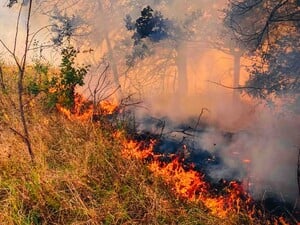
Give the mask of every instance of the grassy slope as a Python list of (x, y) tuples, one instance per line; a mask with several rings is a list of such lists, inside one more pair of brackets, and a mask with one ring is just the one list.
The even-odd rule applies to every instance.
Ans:
[(120, 156), (121, 144), (113, 138), (111, 131), (89, 123), (70, 122), (61, 115), (54, 113), (50, 114), (42, 111), (36, 106), (30, 109), (30, 127), (33, 144), (37, 159), (36, 166), (30, 165), (25, 147), (20, 139), (4, 128), (1, 135), (1, 149), (5, 148), (0, 159), (0, 224), (147, 224), (220, 224), (213, 218), (196, 206), (186, 203), (175, 198), (166, 186), (159, 178), (155, 178), (141, 162), (126, 160)]
[[(0, 122), (0, 224), (6, 225), (15, 224), (111, 224), (205, 224), (209, 225), (222, 224), (252, 224), (240, 215), (233, 215), (225, 220), (218, 219), (210, 215), (209, 211), (199, 204), (190, 203), (176, 197), (168, 186), (159, 178), (150, 173), (146, 165), (139, 161), (125, 159), (120, 155), (122, 147), (120, 142), (113, 137), (113, 131), (106, 126), (105, 128), (95, 124), (70, 121), (63, 116), (55, 112), (50, 113), (43, 109), (41, 101), (37, 100), (32, 104), (26, 106), (28, 114), (30, 133), (36, 158), (36, 165), (30, 164), (28, 154), (22, 140), (10, 130), (2, 121), (6, 121), (11, 126), (20, 130), (17, 114), (8, 98), (1, 95)], [(12, 76), (9, 81), (14, 84)], [(12, 88), (9, 92), (14, 93)]]

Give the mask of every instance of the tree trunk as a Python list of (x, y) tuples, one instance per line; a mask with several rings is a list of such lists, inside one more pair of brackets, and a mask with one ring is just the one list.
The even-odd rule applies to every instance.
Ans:
[(32, 8), (33, 0), (30, 0), (29, 3), (28, 7), (28, 11), (26, 25), (26, 33), (25, 44), (24, 53), (21, 64), (21, 67), (19, 67), (18, 88), (18, 101), (19, 105), (20, 117), (23, 128), (23, 135), (24, 141), (27, 147), (32, 162), (34, 162), (35, 157), (32, 149), (28, 128), (27, 121), (24, 108), (23, 94), (24, 84), (23, 85), (25, 73), (27, 60), (28, 49), (29, 45), (30, 25), (31, 14)]
[[(233, 74), (233, 87), (239, 87), (240, 83), (240, 63), (241, 55), (239, 50), (237, 51), (233, 50), (234, 63)], [(234, 102), (239, 99), (239, 91), (240, 90), (236, 89), (234, 90), (233, 91), (233, 98)]]
[(118, 70), (116, 62), (114, 55), (112, 46), (107, 29), (106, 30), (107, 25), (105, 21), (104, 11), (103, 8), (101, 0), (99, 0), (98, 3), (101, 22), (103, 23), (105, 36), (105, 41), (107, 45), (108, 54), (109, 60), (112, 70), (115, 87), (114, 87), (117, 91), (116, 90), (117, 97), (120, 101), (121, 95), (121, 89), (118, 87), (120, 87), (119, 76)]
[(119, 88), (117, 92), (116, 91), (117, 97), (119, 100), (121, 97), (121, 89), (118, 87), (120, 87), (119, 76), (117, 65), (115, 60), (113, 51), (111, 43), (107, 33), (105, 35), (106, 44), (107, 44), (109, 60), (111, 65), (115, 86), (116, 89)]
[(187, 70), (187, 63), (186, 44), (181, 42), (177, 48), (177, 56), (176, 60), (178, 75), (178, 86), (177, 93), (180, 97), (184, 97), (187, 95), (188, 91), (188, 87)]
[(28, 128), (27, 121), (25, 114), (23, 96), (23, 86), (24, 72), (26, 71), (19, 71), (18, 91), (18, 100), (20, 115), (20, 117), (23, 129), (23, 139), (27, 147), (28, 152), (31, 158), (31, 161), (34, 162), (34, 158), (35, 159), (31, 144)]
[(299, 147), (298, 153), (298, 157), (297, 172), (297, 177), (298, 185), (299, 197), (300, 195), (300, 149)]

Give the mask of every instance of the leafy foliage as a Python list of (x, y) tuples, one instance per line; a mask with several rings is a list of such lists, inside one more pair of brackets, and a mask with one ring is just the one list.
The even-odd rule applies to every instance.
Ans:
[(57, 46), (61, 46), (64, 42), (65, 40), (70, 41), (71, 37), (75, 35), (76, 31), (76, 30), (82, 22), (82, 19), (78, 16), (74, 16), (76, 15), (69, 16), (65, 13), (66, 14), (62, 14), (58, 9), (54, 9), (51, 16), (50, 17), (52, 21), (53, 26), (52, 26), (51, 30), (54, 35), (52, 39), (53, 43)]
[(51, 97), (54, 102), (52, 103), (59, 103), (66, 107), (71, 108), (74, 106), (75, 88), (77, 85), (82, 86), (84, 85), (84, 78), (88, 71), (89, 67), (90, 66), (75, 67), (75, 58), (77, 57), (78, 51), (72, 46), (68, 46), (63, 48), (61, 52), (62, 58), (60, 69), (60, 77), (54, 77), (49, 83), (54, 86), (54, 91)]
[(37, 96), (40, 93), (44, 91), (48, 88), (48, 75), (50, 67), (49, 64), (46, 63), (40, 60), (36, 60), (38, 61), (35, 61), (33, 67), (35, 75), (35, 76), (30, 77), (28, 83), (27, 87), (27, 91), (29, 94)]
[(163, 17), (163, 15), (158, 11), (154, 11), (150, 6), (146, 6), (141, 12), (141, 17), (137, 18), (135, 22), (133, 22), (131, 16), (127, 15), (124, 20), (125, 20), (125, 25), (128, 31), (133, 31), (132, 39), (134, 40), (134, 47), (131, 55), (127, 55), (127, 65), (132, 66), (137, 58), (142, 59), (151, 54), (148, 46), (144, 40), (146, 39), (153, 43), (166, 39), (170, 37), (171, 21)]
[(9, 0), (8, 5), (7, 3), (7, 7), (11, 8), (11, 6), (12, 8), (14, 4), (18, 3), (18, 1), (16, 0)]
[(134, 40), (134, 44), (136, 45), (140, 43), (141, 39), (148, 38), (153, 42), (158, 42), (169, 37), (168, 31), (170, 28), (171, 23), (168, 19), (164, 18), (162, 14), (158, 11), (154, 11), (149, 5), (141, 11), (141, 16), (133, 23), (130, 21), (132, 20), (130, 16), (128, 14), (125, 20), (126, 24), (126, 28), (129, 30), (134, 30), (134, 33), (132, 37)]
[(277, 96), (281, 96), (287, 93), (294, 95), (300, 94), (300, 84), (299, 80), (300, 70), (300, 66), (299, 62), (300, 56), (300, 46), (299, 42), (293, 38), (289, 37), (285, 37), (276, 41), (276, 46), (269, 50), (265, 56), (263, 60), (263, 64), (254, 64), (252, 68), (249, 69), (250, 77), (247, 83), (247, 86), (252, 86), (262, 88), (260, 89), (252, 89), (247, 92), (254, 97), (264, 98), (268, 98), (268, 96), (274, 94)]
[(46, 95), (46, 104), (48, 108), (52, 108), (58, 103), (65, 107), (71, 109), (74, 104), (75, 93), (75, 89), (77, 85), (82, 86), (84, 85), (84, 78), (87, 73), (89, 69), (89, 66), (84, 66), (77, 67), (75, 62), (78, 52), (73, 46), (69, 45), (61, 50), (62, 60), (60, 66), (60, 73), (50, 78), (48, 76), (49, 66), (45, 65), (40, 62), (35, 62), (34, 69), (38, 76), (28, 82), (27, 90), (29, 94), (37, 95), (43, 91)]
[(130, 15), (127, 15), (124, 20), (125, 22), (125, 26), (129, 31), (133, 32), (132, 38), (134, 42), (132, 54), (127, 56), (127, 65), (132, 67), (137, 59), (143, 59), (153, 53), (150, 46), (164, 40), (170, 40), (171, 45), (168, 46), (173, 49), (177, 47), (181, 41), (191, 39), (197, 29), (195, 27), (195, 21), (201, 17), (202, 13), (199, 9), (191, 12), (181, 21), (173, 19), (171, 20), (163, 16), (161, 12), (153, 10), (150, 6), (146, 6), (148, 7), (143, 8), (140, 16), (134, 22)]
[(226, 26), (229, 27), (235, 40), (242, 47), (246, 49), (255, 62), (248, 69), (250, 76), (246, 86), (255, 87), (247, 89), (245, 91), (253, 97), (270, 100), (274, 97), (280, 97), (286, 95), (293, 96), (296, 101), (300, 93), (300, 83), (299, 79), (300, 73), (299, 59), (300, 55), (299, 33), (300, 25), (300, 20), (299, 1), (290, 1), (282, 0), (278, 1), (266, 0), (246, 0), (240, 1), (234, 0), (230, 0), (229, 6), (226, 12), (226, 16), (224, 21)]

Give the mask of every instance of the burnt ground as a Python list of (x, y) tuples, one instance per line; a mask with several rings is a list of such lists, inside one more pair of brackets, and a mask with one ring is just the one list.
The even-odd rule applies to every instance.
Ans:
[[(215, 194), (222, 194), (222, 190), (229, 185), (231, 181), (237, 182), (241, 183), (244, 176), (247, 176), (246, 168), (242, 167), (238, 169), (230, 168), (223, 160), (218, 150), (212, 152), (200, 147), (197, 138), (205, 132), (208, 127), (208, 125), (204, 123), (195, 125), (195, 120), (190, 120), (186, 123), (174, 125), (171, 121), (166, 118), (157, 119), (152, 117), (149, 117), (142, 121), (143, 126), (137, 128), (136, 132), (132, 136), (135, 140), (144, 143), (145, 146), (149, 145), (150, 140), (156, 140), (156, 143), (154, 147), (154, 153), (160, 156), (159, 158), (162, 162), (169, 163), (175, 155), (180, 158), (183, 166), (189, 169), (191, 164), (194, 164), (194, 169), (206, 175), (206, 180), (210, 185)], [(265, 191), (263, 197), (260, 199), (253, 201), (254, 206), (269, 215), (278, 217), (282, 216), (292, 224), (297, 224), (296, 221), (300, 221), (300, 213), (299, 204), (289, 202), (278, 193), (270, 191)], [(232, 140), (234, 133), (224, 131), (222, 134), (228, 145)], [(217, 179), (211, 175), (211, 171), (226, 171), (227, 176), (220, 178), (219, 176)], [(250, 195), (252, 190), (248, 190)]]

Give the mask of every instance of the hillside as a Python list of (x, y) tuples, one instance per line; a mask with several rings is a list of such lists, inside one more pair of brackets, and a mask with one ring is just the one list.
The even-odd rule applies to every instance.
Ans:
[(33, 166), (30, 162), (25, 147), (21, 140), (8, 130), (1, 130), (1, 143), (0, 178), (0, 224), (134, 224), (219, 224), (225, 222), (211, 216), (199, 205), (194, 205), (181, 200), (172, 194), (169, 187), (159, 178), (154, 176), (141, 161), (124, 159), (121, 155), (122, 144), (114, 138), (112, 130), (89, 122), (71, 121), (56, 112), (50, 113), (41, 110), (39, 103), (35, 102), (31, 108), (29, 117), (31, 136), (36, 157), (36, 162)]
[(0, 153), (0, 225), (124, 224), (277, 225), (300, 225), (300, 103), (299, 55), (300, 0), (291, 0), (248, 0), (146, 1), (140, 0), (100, 1), (62, 1), (6, 0), (0, 10)]

